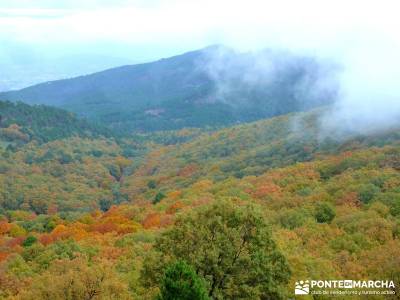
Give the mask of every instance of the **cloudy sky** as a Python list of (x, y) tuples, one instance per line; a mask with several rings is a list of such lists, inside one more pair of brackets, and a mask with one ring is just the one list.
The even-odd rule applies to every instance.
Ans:
[(393, 47), (399, 47), (400, 43), (398, 9), (396, 1), (365, 1), (337, 0), (333, 1), (313, 0), (291, 1), (286, 0), (274, 1), (259, 1), (205, 0), (201, 1), (179, 0), (107, 0), (0, 0), (0, 34), (1, 48), (10, 47), (25, 47), (40, 51), (44, 54), (56, 51), (60, 54), (72, 54), (94, 52), (104, 55), (124, 56), (134, 60), (150, 60), (217, 43), (227, 44), (243, 50), (267, 47), (279, 47), (312, 51), (330, 55), (352, 51), (356, 47), (363, 47), (372, 40), (380, 40), (385, 43), (393, 43)]

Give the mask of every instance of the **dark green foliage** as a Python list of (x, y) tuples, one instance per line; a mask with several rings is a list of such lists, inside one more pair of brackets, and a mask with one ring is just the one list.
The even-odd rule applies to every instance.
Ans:
[(334, 219), (336, 215), (334, 207), (330, 203), (326, 202), (322, 202), (317, 205), (315, 212), (315, 217), (318, 223), (329, 223)]
[(381, 194), (379, 195), (376, 200), (380, 201), (389, 207), (391, 215), (396, 216), (400, 216), (400, 195), (397, 193), (391, 192), (387, 192), (389, 193)]
[(28, 236), (24, 241), (22, 245), (24, 247), (29, 247), (33, 245), (33, 244), (37, 242), (37, 238), (33, 236)]
[(359, 190), (358, 194), (360, 201), (366, 204), (370, 202), (374, 197), (374, 196), (380, 192), (380, 188), (373, 184), (364, 184), (366, 185), (362, 185), (358, 190)]
[(147, 184), (148, 188), (153, 189), (155, 189), (157, 185), (156, 181), (154, 180), (149, 180)]
[(62, 152), (60, 156), (59, 161), (62, 164), (67, 164), (72, 162), (73, 161), (73, 157), (70, 154)]
[(162, 192), (158, 192), (155, 197), (153, 201), (153, 204), (157, 204), (158, 203), (167, 196)]
[(398, 195), (394, 196), (394, 197), (392, 201), (392, 204), (390, 208), (390, 213), (394, 216), (400, 216), (400, 196)]
[(112, 204), (112, 200), (103, 198), (99, 202), (100, 209), (104, 212), (108, 211), (110, 208)]
[[(30, 209), (39, 215), (40, 214), (46, 214), (47, 212), (48, 207), (49, 203), (47, 203), (45, 199), (33, 199), (35, 200), (29, 201)], [(52, 174), (53, 176), (58, 177), (60, 177), (53, 173)]]
[(93, 150), (92, 149), (91, 154), (96, 157), (101, 157), (103, 154), (104, 153), (100, 150), (95, 150), (97, 149)]
[[(0, 101), (0, 140), (4, 139), (9, 141), (26, 142), (30, 140), (35, 140), (41, 142), (46, 142), (73, 136), (90, 137), (98, 137), (101, 135), (110, 136), (110, 131), (99, 125), (93, 125), (82, 119), (78, 119), (73, 113), (60, 109), (43, 105), (36, 105), (32, 106), (19, 102), (15, 103)], [(4, 129), (14, 124), (20, 126), (19, 133), (12, 135), (8, 134)]]
[(128, 200), (128, 195), (124, 193), (122, 193), (120, 189), (120, 185), (119, 184), (115, 184), (112, 188), (112, 192), (113, 198), (112, 203), (116, 204), (120, 204), (123, 202)]
[(56, 218), (54, 217), (49, 216), (45, 215), (38, 215), (34, 220), (30, 220), (20, 221), (19, 224), (22, 227), (26, 230), (30, 232), (34, 231), (37, 232), (43, 233), (44, 232), (50, 232), (55, 228), (56, 224)]
[(121, 172), (121, 168), (119, 166), (115, 165), (110, 165), (108, 166), (109, 172), (109, 174), (115, 178), (115, 180), (119, 182), (121, 178), (122, 174)]
[(192, 267), (184, 262), (180, 260), (168, 266), (162, 279), (160, 290), (160, 294), (158, 297), (159, 300), (205, 300), (209, 299), (206, 290), (204, 281), (195, 273)]

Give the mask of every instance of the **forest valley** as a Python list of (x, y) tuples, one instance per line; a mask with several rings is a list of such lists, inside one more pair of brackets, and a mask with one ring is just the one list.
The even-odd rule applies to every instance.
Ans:
[[(400, 127), (362, 135), (349, 135), (334, 139), (330, 133), (320, 134), (319, 117), (328, 107), (290, 114), (224, 128), (184, 129), (126, 135), (87, 121), (61, 109), (0, 101), (0, 299), (293, 299), (295, 282), (302, 279), (394, 280), (397, 295), (385, 296), (374, 295), (367, 299), (399, 299), (400, 289)], [(329, 299), (323, 295), (313, 298), (310, 294), (303, 299)]]

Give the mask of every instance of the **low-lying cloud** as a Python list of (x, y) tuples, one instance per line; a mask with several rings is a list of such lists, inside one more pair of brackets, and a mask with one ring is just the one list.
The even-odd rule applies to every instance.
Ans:
[[(214, 46), (209, 48), (205, 57), (199, 63), (198, 67), (205, 71), (216, 87), (212, 100), (235, 106), (245, 106), (251, 103), (257, 105), (259, 109), (265, 111), (270, 110), (274, 114), (279, 113), (279, 109), (285, 111), (285, 105), (290, 106), (296, 110), (305, 110), (319, 105), (332, 104), (336, 96), (338, 88), (336, 75), (339, 69), (332, 61), (324, 60), (312, 56), (293, 53), (287, 50), (267, 49), (243, 53), (223, 46)], [(273, 107), (273, 103), (278, 107)]]
[[(372, 34), (368, 37), (353, 35), (357, 42), (347, 47), (346, 51), (328, 52), (322, 47), (320, 53), (296, 49), (282, 50), (266, 50), (249, 52), (240, 54), (230, 48), (220, 47), (211, 51), (206, 64), (206, 70), (216, 85), (215, 100), (234, 105), (239, 101), (247, 101), (246, 96), (251, 97), (253, 91), (262, 89), (271, 90), (270, 94), (266, 93), (266, 97), (292, 97), (294, 101), (299, 101), (303, 107), (298, 110), (304, 110), (320, 105), (331, 105), (320, 117), (320, 137), (327, 137), (342, 138), (349, 135), (375, 133), (400, 126), (400, 48), (388, 37), (377, 37)], [(240, 98), (234, 97), (244, 91), (249, 91), (245, 96)], [(262, 100), (259, 109), (264, 109)]]
[(372, 38), (368, 43), (364, 43), (363, 47), (358, 47), (352, 51), (351, 55), (342, 57), (343, 72), (340, 78), (340, 95), (332, 110), (322, 118), (322, 125), (324, 129), (332, 131), (335, 129), (340, 133), (367, 134), (400, 126), (400, 65), (399, 48), (387, 44), (387, 41)]

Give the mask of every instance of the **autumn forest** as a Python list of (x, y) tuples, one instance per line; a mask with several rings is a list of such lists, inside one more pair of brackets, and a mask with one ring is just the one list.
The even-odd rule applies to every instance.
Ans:
[(293, 297), (295, 281), (309, 278), (362, 280), (375, 279), (400, 281), (400, 128), (392, 128), (369, 134), (350, 134), (337, 138), (330, 133), (321, 134), (319, 116), (331, 108), (325, 107), (223, 128), (187, 128), (171, 131), (138, 132), (130, 135), (80, 118), (64, 110), (45, 106), (1, 101), (0, 109), (0, 299), (286, 299)]

